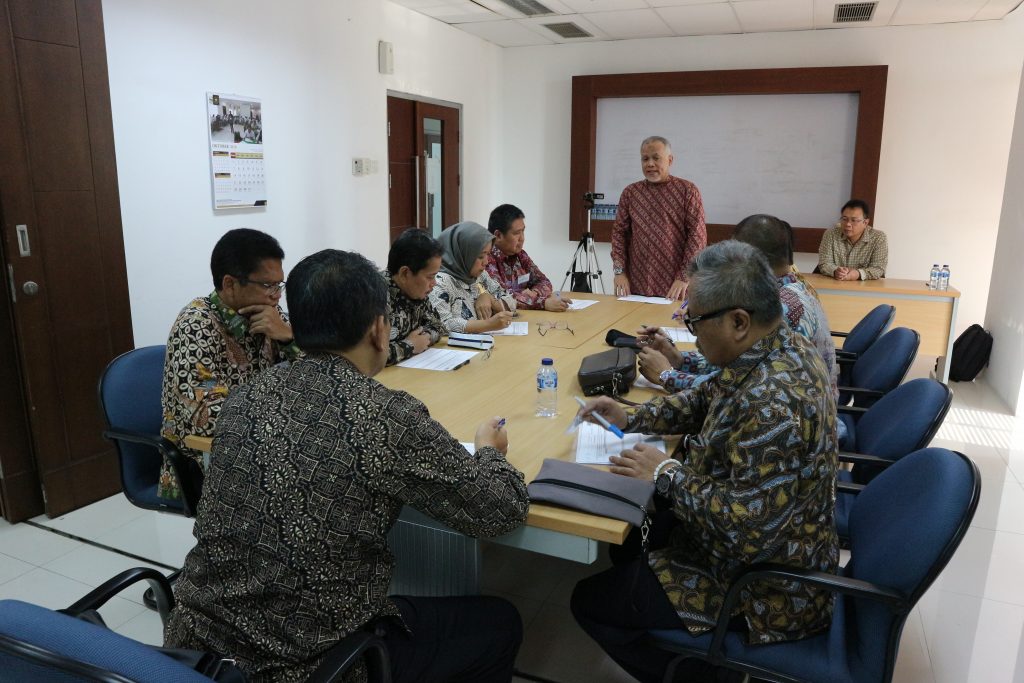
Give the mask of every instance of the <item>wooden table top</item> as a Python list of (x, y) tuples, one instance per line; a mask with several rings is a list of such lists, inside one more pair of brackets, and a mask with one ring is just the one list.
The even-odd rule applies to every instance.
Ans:
[(804, 278), (816, 289), (822, 291), (838, 291), (869, 294), (878, 296), (895, 295), (914, 295), (941, 298), (960, 298), (960, 291), (951, 287), (946, 290), (933, 290), (929, 289), (925, 280), (914, 280), (890, 278), (884, 278), (873, 280), (842, 281), (820, 274), (803, 274)]

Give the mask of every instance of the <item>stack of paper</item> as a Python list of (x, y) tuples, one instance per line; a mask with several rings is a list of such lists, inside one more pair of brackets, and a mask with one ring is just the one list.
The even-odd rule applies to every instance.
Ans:
[(661, 330), (674, 342), (687, 343), (695, 343), (696, 339), (694, 335), (690, 333), (688, 329), (684, 327), (662, 327)]
[(489, 332), (490, 335), (495, 336), (524, 336), (528, 335), (529, 329), (529, 323), (522, 321), (515, 321), (510, 323), (508, 327), (503, 329)]
[(627, 434), (623, 440), (619, 438), (599, 425), (584, 422), (579, 425), (575, 458), (576, 463), (610, 465), (609, 457), (613, 455), (618, 456), (622, 450), (633, 448), (640, 443), (644, 443), (665, 452), (666, 448), (664, 441), (658, 436), (635, 434)]
[(441, 371), (454, 370), (467, 364), (478, 352), (436, 348), (435, 346), (398, 364), (399, 367)]
[(630, 295), (618, 297), (618, 300), (623, 301), (657, 304), (673, 304), (674, 300), (663, 297), (645, 296), (639, 295)]
[(592, 305), (599, 303), (599, 300), (577, 299), (574, 298), (568, 306), (568, 310), (581, 310), (586, 308)]

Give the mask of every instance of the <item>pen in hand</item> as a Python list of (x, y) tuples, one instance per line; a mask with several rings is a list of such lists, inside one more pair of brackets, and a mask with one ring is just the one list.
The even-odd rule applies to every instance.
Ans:
[[(624, 439), (624, 434), (621, 429), (611, 423), (605, 418), (597, 412), (591, 412), (590, 414), (606, 429), (614, 434), (620, 439)], [(578, 396), (574, 398), (581, 407), (581, 408), (585, 408), (586, 404), (584, 400)]]
[(505, 426), (506, 422), (506, 418), (501, 418), (494, 429), (499, 430)]

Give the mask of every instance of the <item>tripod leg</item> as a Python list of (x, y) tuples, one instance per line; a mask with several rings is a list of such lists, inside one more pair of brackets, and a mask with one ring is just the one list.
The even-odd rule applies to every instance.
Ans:
[[(600, 266), (596, 252), (596, 248), (593, 239), (591, 238), (588, 243), (588, 272), (592, 274), (592, 277), (597, 279), (600, 284), (602, 294), (606, 294), (603, 278), (603, 273)], [(593, 265), (591, 267), (591, 260)]]

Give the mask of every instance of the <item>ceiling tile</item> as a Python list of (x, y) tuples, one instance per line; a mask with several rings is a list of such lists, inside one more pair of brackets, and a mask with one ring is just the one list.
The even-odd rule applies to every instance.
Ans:
[[(478, 4), (488, 8), (496, 13), (506, 17), (515, 19), (526, 18), (526, 15), (512, 8), (500, 0), (475, 0)], [(556, 14), (570, 14), (575, 12), (565, 4), (563, 0), (537, 0), (543, 5)]]
[(656, 11), (675, 33), (681, 36), (737, 33), (741, 32), (741, 28), (730, 5), (726, 3), (660, 7)]
[(504, 18), (490, 10), (467, 0), (463, 0), (457, 3), (418, 9), (419, 12), (449, 24), (469, 22), (499, 20)]
[(562, 0), (573, 12), (578, 13), (605, 12), (633, 9), (648, 8), (649, 6), (646, 0)]
[(1022, 0), (989, 0), (973, 17), (974, 20), (987, 20), (1000, 19), (1004, 17), (1010, 12), (1020, 5)]
[(984, 5), (987, 0), (902, 0), (894, 13), (890, 25), (896, 25), (969, 21)]
[(516, 21), (510, 20), (503, 20), (499, 21), (466, 23), (459, 24), (457, 28), (503, 47), (516, 47), (551, 44), (555, 41), (547, 39), (534, 31)]
[(743, 31), (748, 33), (808, 29), (814, 27), (814, 15), (813, 0), (748, 0), (741, 2), (731, 2), (736, 13)]
[(703, 4), (724, 3), (729, 0), (648, 0), (648, 3), (655, 8), (675, 6)]
[(422, 8), (435, 7), (445, 4), (444, 0), (390, 0), (394, 3), (415, 10), (421, 10)]
[(671, 36), (676, 35), (665, 22), (651, 9), (602, 12), (589, 13), (585, 16), (602, 30), (605, 34), (614, 39), (650, 38)]
[(814, 28), (847, 28), (884, 26), (888, 24), (896, 7), (900, 0), (879, 0), (872, 19), (867, 22), (849, 22), (837, 23), (833, 22), (835, 8), (836, 4), (846, 4), (860, 0), (814, 0)]

